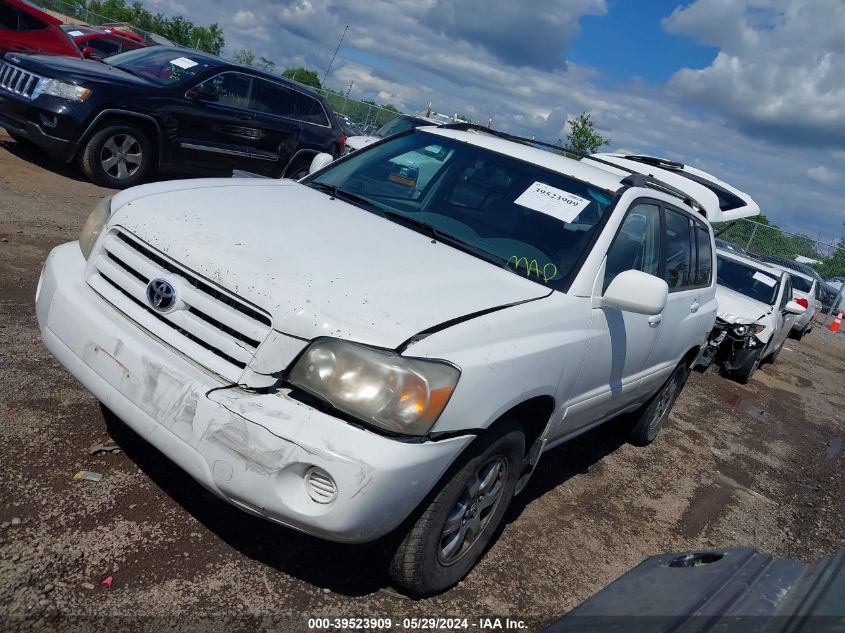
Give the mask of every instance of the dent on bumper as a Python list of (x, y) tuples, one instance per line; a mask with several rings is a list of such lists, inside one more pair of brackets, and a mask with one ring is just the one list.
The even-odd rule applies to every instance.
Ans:
[[(49, 256), (39, 283), (36, 309), (44, 343), (57, 359), (88, 389), (130, 427), (216, 495), (249, 512), (323, 538), (347, 542), (362, 542), (381, 537), (402, 522), (427, 494), (471, 438), (459, 437), (437, 442), (403, 443), (355, 427), (289, 397), (286, 393), (260, 395), (228, 386), (146, 333), (107, 304), (84, 281), (85, 262), (76, 242), (57, 247)], [(317, 503), (309, 496), (303, 476), (314, 465), (329, 473), (339, 489), (335, 500), (327, 504)]]

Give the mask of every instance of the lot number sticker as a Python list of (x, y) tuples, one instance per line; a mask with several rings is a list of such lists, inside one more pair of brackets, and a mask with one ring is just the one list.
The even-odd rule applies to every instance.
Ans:
[(169, 63), (184, 69), (188, 69), (199, 64), (192, 60), (185, 57), (181, 57), (176, 59), (171, 60)]
[(539, 182), (535, 182), (515, 200), (516, 204), (523, 206), (548, 215), (567, 223), (572, 222), (584, 208), (590, 204), (590, 200), (585, 199), (566, 191)]
[(777, 282), (777, 280), (763, 273), (759, 272), (755, 272), (753, 275), (753, 279), (761, 282), (770, 287), (774, 287)]
[(80, 31), (76, 30), (74, 31), (69, 31), (68, 34), (69, 35), (73, 37), (79, 37), (84, 35), (84, 33)]

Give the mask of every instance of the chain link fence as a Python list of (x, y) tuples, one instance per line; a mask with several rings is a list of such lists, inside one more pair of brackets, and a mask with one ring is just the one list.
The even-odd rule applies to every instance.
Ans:
[(819, 286), (817, 297), (821, 303), (821, 308), (814, 324), (827, 327), (840, 310), (845, 310), (845, 237), (836, 243), (823, 242), (803, 235), (790, 233), (779, 228), (746, 219), (740, 219), (721, 225), (714, 225), (717, 240), (723, 240), (733, 247), (759, 258), (763, 258), (815, 277)]
[(371, 102), (354, 100), (345, 95), (328, 89), (313, 89), (324, 96), (335, 113), (347, 116), (352, 122), (357, 134), (370, 134), (383, 125), (402, 113), (398, 109), (381, 107)]

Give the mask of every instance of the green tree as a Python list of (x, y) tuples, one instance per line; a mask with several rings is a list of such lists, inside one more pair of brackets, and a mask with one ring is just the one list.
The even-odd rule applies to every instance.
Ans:
[(246, 49), (238, 49), (233, 53), (232, 58), (234, 62), (247, 66), (252, 66), (255, 62), (255, 55), (253, 52)]
[(271, 59), (261, 56), (258, 63), (258, 67), (266, 72), (274, 73), (278, 71), (276, 64)]
[(316, 88), (322, 88), (322, 84), (316, 71), (307, 69), (303, 67), (298, 67), (296, 68), (287, 68), (282, 72), (282, 76), (291, 79), (300, 83), (306, 85)]
[(571, 129), (567, 135), (567, 145), (566, 149), (579, 154), (590, 154), (595, 152), (604, 145), (609, 143), (610, 139), (605, 137), (594, 129), (594, 124), (589, 113), (583, 112), (576, 118), (570, 118), (566, 121)]
[(215, 55), (219, 55), (225, 45), (225, 38), (221, 29), (217, 23), (213, 23), (207, 27), (199, 26), (195, 26), (190, 34), (196, 48)]

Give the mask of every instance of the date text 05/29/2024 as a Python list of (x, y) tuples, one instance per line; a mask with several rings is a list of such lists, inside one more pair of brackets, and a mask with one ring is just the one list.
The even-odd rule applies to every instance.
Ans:
[(308, 618), (308, 629), (316, 631), (333, 631), (360, 630), (375, 631), (382, 630), (386, 631), (395, 630), (403, 631), (422, 630), (472, 630), (476, 631), (523, 630), (527, 629), (527, 625), (524, 620), (499, 617), (481, 617), (475, 618), (453, 617), (411, 617), (399, 619), (376, 617), (362, 617), (326, 618)]

